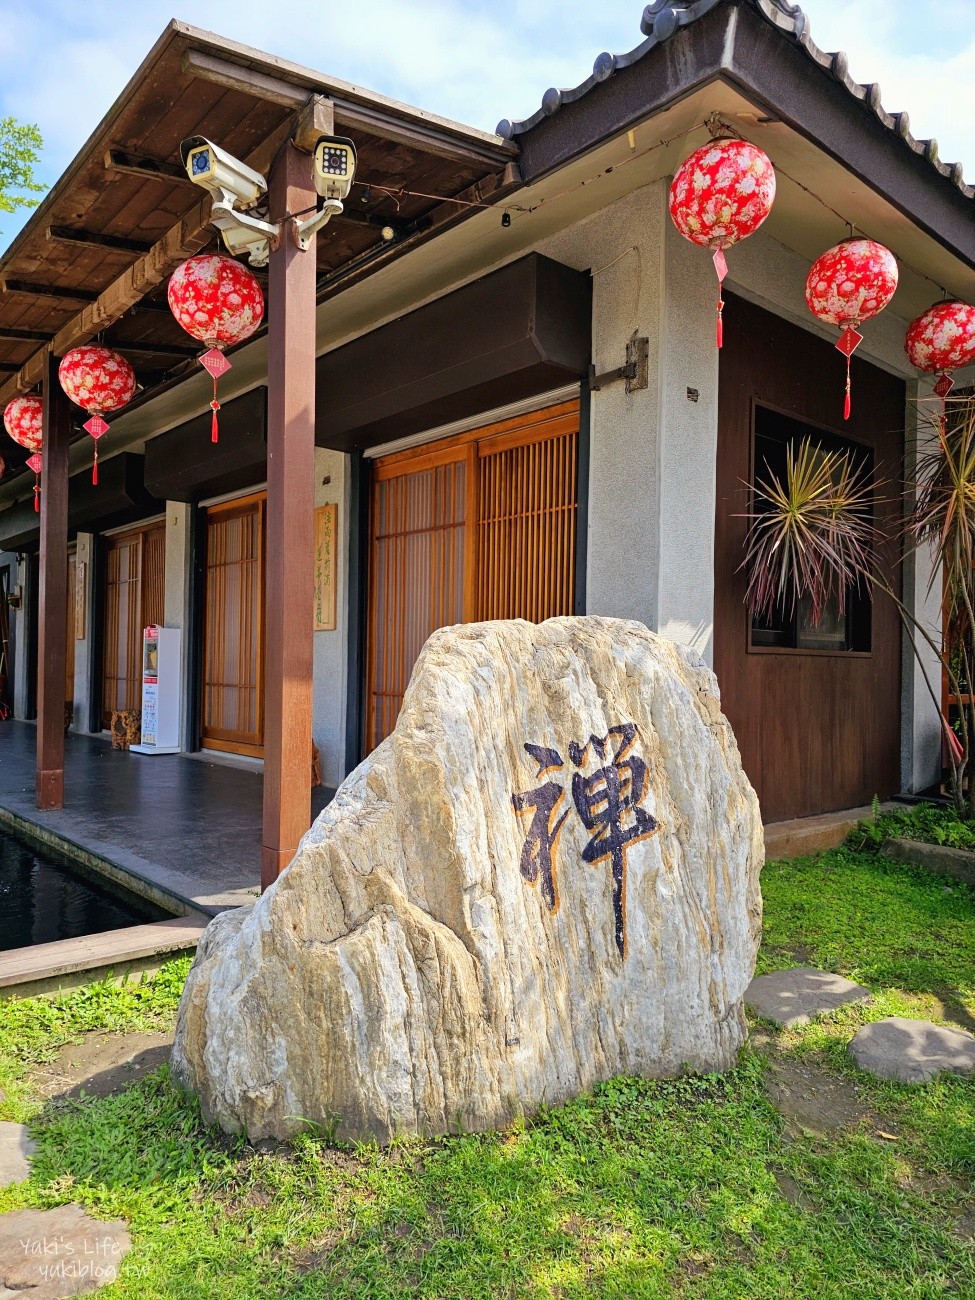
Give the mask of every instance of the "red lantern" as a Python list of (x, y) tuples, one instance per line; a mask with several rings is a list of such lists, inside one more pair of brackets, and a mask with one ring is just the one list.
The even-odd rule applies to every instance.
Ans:
[(190, 258), (176, 269), (169, 280), (167, 295), (170, 308), (177, 321), (186, 332), (206, 345), (208, 349), (199, 359), (213, 379), (211, 442), (218, 442), (217, 413), (221, 407), (217, 398), (217, 380), (232, 367), (222, 350), (250, 337), (260, 325), (264, 315), (264, 297), (258, 280), (248, 269), (232, 258), (215, 254), (202, 254)]
[(11, 438), (22, 447), (32, 452), (41, 450), (43, 429), (43, 401), (41, 397), (33, 395), (24, 395), (12, 399), (5, 408), (3, 417), (4, 427)]
[(774, 201), (776, 186), (774, 169), (766, 154), (746, 140), (719, 138), (700, 148), (686, 158), (671, 183), (669, 204), (672, 220), (682, 235), (696, 244), (715, 250), (713, 259), (719, 282), (717, 328), (717, 346), (721, 348), (723, 340), (723, 307), (722, 286), (728, 270), (724, 250), (750, 235), (766, 220)]
[(92, 483), (98, 485), (98, 439), (108, 432), (109, 426), (101, 416), (126, 405), (133, 397), (137, 387), (135, 374), (129, 362), (117, 352), (99, 345), (83, 345), (68, 352), (61, 360), (58, 373), (62, 388), (71, 401), (88, 412), (91, 417), (83, 426), (95, 441)]
[(913, 321), (908, 328), (905, 340), (905, 349), (911, 362), (917, 369), (931, 373), (940, 373), (934, 390), (941, 400), (943, 426), (945, 421), (947, 397), (953, 387), (952, 370), (966, 366), (975, 360), (975, 307), (959, 301), (943, 301), (933, 306)]
[(43, 398), (32, 395), (14, 397), (7, 405), (4, 411), (3, 420), (6, 431), (14, 441), (33, 453), (26, 463), (35, 472), (34, 501), (35, 512), (39, 511), (39, 487), (38, 476), (40, 469), (43, 428)]
[(808, 275), (805, 290), (806, 302), (813, 314), (825, 322), (845, 327), (835, 347), (846, 357), (846, 376), (844, 419), (849, 419), (851, 406), (850, 358), (864, 337), (858, 331), (859, 326), (881, 312), (891, 301), (898, 284), (898, 268), (893, 254), (881, 244), (867, 238), (850, 238), (823, 253), (813, 264)]

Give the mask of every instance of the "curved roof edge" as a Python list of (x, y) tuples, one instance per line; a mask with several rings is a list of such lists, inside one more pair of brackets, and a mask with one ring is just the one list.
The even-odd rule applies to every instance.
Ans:
[(619, 70), (629, 67), (671, 38), (678, 29), (688, 26), (721, 4), (745, 5), (754, 10), (785, 36), (798, 44), (813, 62), (840, 83), (854, 100), (865, 104), (882, 124), (901, 139), (917, 155), (925, 158), (940, 175), (951, 182), (969, 199), (975, 197), (975, 187), (964, 183), (962, 163), (947, 164), (939, 160), (936, 139), (917, 140), (910, 132), (908, 112), (889, 113), (883, 108), (879, 83), (859, 84), (848, 73), (848, 57), (845, 52), (825, 53), (810, 37), (808, 17), (799, 6), (786, 0), (653, 0), (644, 8), (640, 26), (647, 38), (627, 53), (614, 55), (605, 51), (597, 56), (590, 76), (571, 89), (549, 88), (543, 96), (540, 108), (528, 118), (514, 122), (504, 119), (497, 126), (496, 133), (504, 139), (515, 140), (558, 112), (563, 105), (576, 102)]

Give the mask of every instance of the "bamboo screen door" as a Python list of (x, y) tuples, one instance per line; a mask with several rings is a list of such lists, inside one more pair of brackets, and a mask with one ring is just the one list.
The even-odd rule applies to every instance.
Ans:
[[(102, 724), (109, 727), (113, 710), (141, 709), (142, 632), (145, 626), (162, 623), (164, 619), (165, 526), (161, 525), (108, 539), (106, 550), (102, 692)], [(69, 636), (73, 634), (73, 614), (69, 610)]]
[(261, 493), (210, 508), (207, 513), (205, 621), (202, 696), (202, 739), (205, 747), (258, 756), (263, 755), (264, 677), (263, 627), (264, 623), (264, 549), (266, 494)]
[(366, 737), (369, 750), (392, 732), (415, 661), (428, 635), (440, 626), (486, 619), (524, 618), (535, 622), (574, 611), (579, 402), (571, 401), (446, 440), (376, 460), (372, 489), (370, 537), (370, 591)]

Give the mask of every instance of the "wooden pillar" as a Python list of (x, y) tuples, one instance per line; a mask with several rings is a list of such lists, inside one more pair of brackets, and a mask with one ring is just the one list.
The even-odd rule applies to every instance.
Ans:
[(58, 381), (58, 359), (49, 353), (43, 388), (44, 407), (40, 515), (40, 578), (39, 582), (36, 764), (36, 804), (39, 809), (60, 809), (64, 802), (64, 721), (67, 626), (67, 578), (68, 456), (71, 428), (70, 405)]
[(310, 823), (311, 793), (313, 637), (313, 532), (315, 477), (315, 371), (316, 239), (304, 253), (297, 246), (287, 214), (307, 213), (317, 201), (312, 179), (312, 157), (288, 142), (277, 156), (269, 177), (270, 213), (282, 223), (278, 247), (270, 253), (269, 275), (268, 388), (264, 772), (262, 888), (267, 888), (288, 864)]

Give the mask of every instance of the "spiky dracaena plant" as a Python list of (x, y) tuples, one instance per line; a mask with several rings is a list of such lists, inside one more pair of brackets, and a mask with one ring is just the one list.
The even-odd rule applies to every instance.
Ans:
[[(945, 735), (953, 799), (959, 815), (975, 821), (975, 499), (975, 396), (956, 399), (949, 421), (935, 420), (936, 438), (918, 457), (913, 500), (905, 502), (903, 537), (905, 553), (924, 548), (933, 552), (930, 590), (941, 581), (943, 640), (917, 618), (876, 563), (876, 550), (883, 538), (872, 521), (872, 505), (881, 484), (846, 452), (824, 452), (806, 438), (788, 449), (784, 476), (757, 483), (745, 546), (746, 602), (753, 616), (770, 618), (778, 607), (794, 612), (801, 597), (808, 597), (813, 624), (818, 624), (829, 601), (834, 598), (842, 614), (850, 587), (862, 584), (871, 595), (878, 591), (895, 603)], [(925, 647), (936, 657), (958, 703), (958, 734), (943, 714), (938, 684), (931, 680)]]
[(874, 484), (854, 465), (849, 453), (823, 451), (806, 438), (787, 447), (785, 473), (781, 479), (770, 473), (756, 484), (743, 565), (748, 575), (746, 602), (753, 616), (770, 620), (778, 607), (794, 614), (801, 596), (809, 598), (811, 619), (817, 627), (827, 606), (834, 598), (841, 614), (845, 611), (848, 590), (870, 570), (876, 537), (870, 507)]

